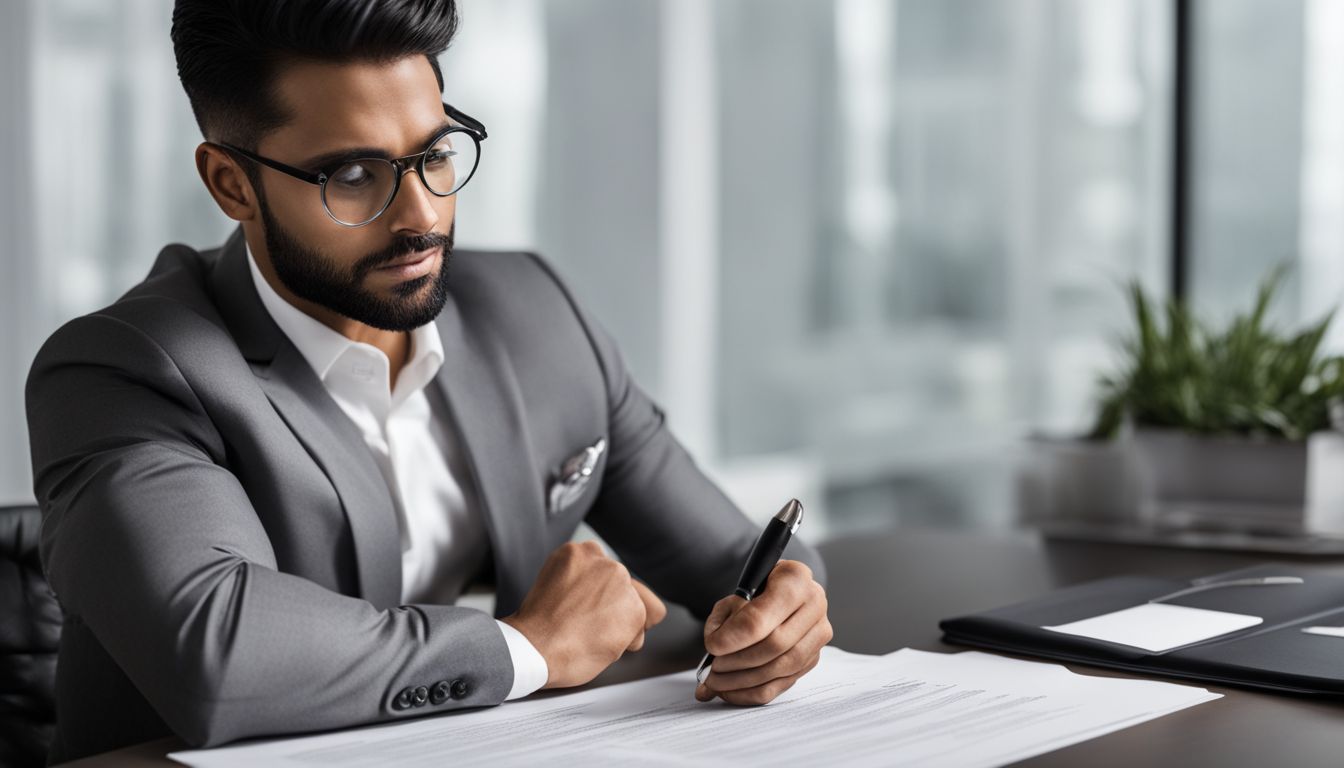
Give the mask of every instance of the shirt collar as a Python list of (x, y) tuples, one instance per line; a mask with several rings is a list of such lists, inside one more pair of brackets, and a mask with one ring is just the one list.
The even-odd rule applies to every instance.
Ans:
[[(325, 381), (334, 364), (352, 347), (366, 347), (382, 354), (376, 347), (349, 339), (292, 305), (276, 292), (261, 273), (250, 248), (246, 247), (249, 266), (253, 282), (267, 312), (304, 357), (321, 380)], [(432, 321), (411, 331), (412, 354), (398, 378), (398, 389), (403, 389), (403, 382), (417, 390), (422, 387), (436, 374), (444, 359), (442, 342), (436, 324)]]

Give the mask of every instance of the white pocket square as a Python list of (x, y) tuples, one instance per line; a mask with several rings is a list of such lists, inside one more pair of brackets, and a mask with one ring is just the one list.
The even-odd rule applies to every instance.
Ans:
[(547, 511), (549, 515), (555, 515), (570, 505), (583, 493), (607, 447), (607, 442), (604, 437), (565, 460), (553, 473), (547, 495)]

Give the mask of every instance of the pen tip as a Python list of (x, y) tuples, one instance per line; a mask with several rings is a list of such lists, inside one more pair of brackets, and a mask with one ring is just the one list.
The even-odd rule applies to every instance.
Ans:
[(796, 531), (797, 527), (802, 521), (804, 513), (803, 505), (796, 498), (790, 500), (774, 517), (789, 526), (792, 531)]

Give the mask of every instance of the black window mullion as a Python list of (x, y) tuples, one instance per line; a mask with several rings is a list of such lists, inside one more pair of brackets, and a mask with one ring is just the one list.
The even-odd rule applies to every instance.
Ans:
[(1170, 291), (1173, 298), (1183, 301), (1188, 299), (1190, 265), (1192, 261), (1191, 246), (1191, 222), (1193, 159), (1191, 151), (1194, 107), (1193, 98), (1194, 39), (1193, 18), (1195, 0), (1174, 0), (1173, 49), (1173, 81), (1170, 227)]

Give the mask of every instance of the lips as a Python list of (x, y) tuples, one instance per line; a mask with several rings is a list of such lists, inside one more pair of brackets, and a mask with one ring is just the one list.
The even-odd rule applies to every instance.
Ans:
[(416, 264), (433, 256), (439, 250), (439, 246), (431, 249), (416, 252), (400, 258), (389, 263), (381, 266), (380, 269), (389, 269), (403, 267)]

